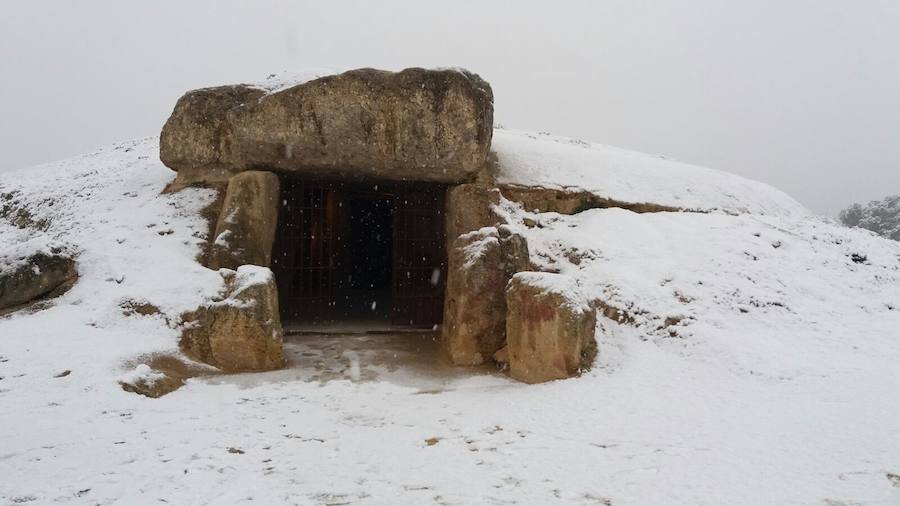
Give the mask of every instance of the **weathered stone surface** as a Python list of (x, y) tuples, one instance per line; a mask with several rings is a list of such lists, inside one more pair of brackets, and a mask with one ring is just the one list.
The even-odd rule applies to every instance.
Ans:
[(492, 227), (503, 220), (492, 211), (492, 206), (499, 203), (500, 193), (497, 189), (484, 185), (472, 183), (453, 186), (448, 190), (446, 206), (447, 213), (446, 224), (447, 245), (449, 250), (460, 235), (486, 227)]
[(501, 247), (502, 259), (500, 267), (505, 273), (508, 280), (517, 272), (529, 271), (533, 270), (533, 266), (530, 260), (530, 256), (527, 241), (523, 236), (513, 231), (511, 227), (507, 225), (502, 225), (497, 228)]
[(513, 276), (506, 293), (507, 309), (506, 331), (507, 337), (510, 373), (513, 378), (528, 383), (536, 383), (570, 377), (589, 367), (593, 361), (597, 348), (594, 335), (596, 323), (596, 312), (580, 293), (574, 281), (560, 274), (537, 272), (523, 272)]
[(500, 267), (502, 256), (498, 234), (495, 228), (485, 228), (460, 236), (455, 242), (448, 259), (448, 278), (445, 299), (442, 335), (444, 346), (452, 362), (457, 365), (478, 365), (490, 358), (503, 344), (505, 329), (504, 317), (506, 312), (504, 294), (507, 277)]
[(189, 91), (178, 100), (173, 112), (164, 126), (160, 136), (160, 159), (165, 165), (178, 171), (189, 171), (192, 182), (212, 182), (226, 180), (231, 174), (234, 167), (232, 146), (233, 136), (231, 125), (226, 117), (229, 111), (256, 100), (264, 95), (265, 91), (257, 87), (246, 85), (230, 85)]
[(448, 282), (446, 291), (442, 334), (443, 344), (452, 362), (457, 365), (476, 365), (492, 359), (497, 351), (505, 344), (506, 320), (506, 303), (505, 288), (513, 273), (529, 268), (527, 243), (523, 237), (513, 233), (506, 227), (488, 227), (459, 236), (449, 254)]
[(495, 362), (504, 366), (508, 366), (509, 360), (509, 354), (508, 347), (504, 346), (498, 350), (494, 353), (493, 358)]
[(168, 166), (178, 171), (182, 182), (221, 178), (231, 172), (260, 168), (306, 175), (356, 177), (444, 182), (470, 181), (486, 165), (492, 136), (493, 98), (490, 86), (475, 74), (456, 70), (427, 70), (414, 68), (395, 73), (371, 69), (360, 69), (322, 78), (267, 94), (246, 86), (226, 87), (192, 91), (181, 99), (163, 130), (160, 158)]
[[(205, 238), (207, 239), (203, 248), (198, 253), (196, 260), (203, 265), (208, 265), (212, 254), (212, 248), (216, 235), (216, 230), (221, 212), (227, 192), (228, 180), (227, 182), (215, 184), (207, 184), (203, 187), (215, 191), (215, 198), (206, 206), (200, 212), (201, 216), (207, 225)], [(174, 191), (180, 190), (180, 188), (171, 190)]]
[(279, 313), (277, 292), (274, 276), (269, 269), (245, 264), (236, 271), (221, 269), (226, 289), (221, 300), (215, 300), (183, 316), (184, 328), (180, 343), (182, 350), (190, 356), (228, 372), (279, 369), (283, 364), (282, 348), (283, 334)]
[(271, 252), (277, 225), (279, 193), (279, 178), (271, 172), (257, 171), (247, 171), (234, 176), (230, 179), (209, 252), (207, 266), (213, 269), (225, 268), (234, 270), (243, 265), (255, 265), (267, 267), (271, 264)]
[(499, 188), (503, 196), (511, 201), (520, 203), (528, 211), (553, 212), (571, 215), (590, 209), (616, 207), (630, 210), (637, 213), (652, 212), (679, 211), (678, 208), (649, 203), (632, 203), (603, 198), (593, 193), (582, 190), (570, 190), (504, 185)]
[(0, 310), (13, 308), (43, 297), (60, 294), (71, 286), (77, 278), (76, 264), (73, 258), (60, 247), (52, 247), (44, 251), (39, 251), (24, 257), (15, 259), (15, 261), (0, 269)]

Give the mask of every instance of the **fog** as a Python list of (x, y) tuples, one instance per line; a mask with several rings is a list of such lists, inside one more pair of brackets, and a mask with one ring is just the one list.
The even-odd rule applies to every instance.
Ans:
[(401, 68), (411, 66), (462, 66), (480, 74), (494, 86), (496, 121), (506, 127), (545, 131), (666, 156), (747, 176), (780, 187), (818, 213), (832, 214), (849, 204), (900, 192), (900, 1), (768, 0), (724, 3), (720, 0), (551, 2), (547, 1), (362, 2), (212, 1), (64, 1), (4, 0), (0, 21), (0, 170), (24, 167), (81, 153), (119, 140), (156, 135), (180, 95), (190, 88), (261, 79), (273, 72), (319, 66)]

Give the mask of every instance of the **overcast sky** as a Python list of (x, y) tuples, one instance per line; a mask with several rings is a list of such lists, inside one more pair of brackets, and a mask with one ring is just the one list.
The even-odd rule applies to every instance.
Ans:
[(900, 0), (853, 0), (529, 1), (373, 2), (309, 1), (76, 1), (3, 0), (0, 22), (0, 171), (73, 156), (119, 140), (156, 135), (180, 95), (189, 88), (258, 80), (273, 72), (319, 66), (400, 68), (410, 66), (463, 66), (482, 75), (494, 87), (496, 120), (506, 127), (545, 131), (658, 154), (751, 177), (780, 187), (818, 213), (831, 214), (850, 203), (900, 193)]

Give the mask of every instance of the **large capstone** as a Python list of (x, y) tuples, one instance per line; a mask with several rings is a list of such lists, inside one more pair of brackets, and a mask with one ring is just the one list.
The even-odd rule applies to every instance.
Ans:
[(271, 252), (277, 225), (279, 190), (279, 178), (271, 172), (259, 171), (247, 171), (234, 176), (229, 181), (210, 249), (208, 266), (213, 269), (225, 268), (234, 270), (243, 265), (255, 265), (267, 267), (271, 264)]
[[(160, 160), (172, 169), (192, 171), (196, 178), (195, 182), (220, 181), (228, 178), (233, 167), (232, 134), (231, 125), (227, 116), (229, 111), (260, 98), (264, 95), (265, 91), (257, 87), (246, 85), (230, 85), (190, 91), (179, 99), (173, 112), (163, 128), (160, 139)], [(191, 169), (203, 169), (195, 171)]]
[(0, 310), (15, 308), (41, 298), (60, 294), (72, 285), (77, 277), (76, 264), (67, 246), (38, 239), (15, 245), (7, 251), (0, 252)]
[(178, 171), (181, 184), (219, 180), (239, 171), (262, 168), (301, 175), (336, 177), (359, 177), (456, 183), (471, 180), (486, 164), (492, 135), (493, 97), (490, 86), (477, 75), (461, 70), (429, 70), (414, 68), (395, 73), (371, 69), (360, 69), (318, 79), (270, 93), (248, 86), (233, 86), (191, 91), (179, 100), (161, 135), (160, 158), (168, 166)]
[(196, 310), (182, 316), (183, 331), (180, 343), (182, 350), (190, 356), (227, 372), (271, 370), (281, 368), (284, 362), (282, 353), (283, 335), (274, 275), (268, 268), (247, 265), (239, 267), (236, 271), (225, 269), (219, 271), (223, 277), (225, 289), (221, 297), (205, 304)]
[(571, 377), (590, 367), (597, 352), (595, 337), (596, 311), (584, 296), (574, 279), (560, 274), (540, 272), (522, 272), (513, 276), (506, 293), (507, 312), (506, 327), (510, 373), (513, 378), (528, 383), (536, 383)]

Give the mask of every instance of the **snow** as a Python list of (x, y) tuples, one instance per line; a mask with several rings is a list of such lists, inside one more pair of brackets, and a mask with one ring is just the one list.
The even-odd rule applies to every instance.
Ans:
[[(361, 338), (287, 340), (289, 367), (278, 372), (197, 377), (172, 394), (154, 400), (121, 390), (120, 379), (148, 378), (144, 357), (177, 353), (179, 315), (224, 294), (223, 275), (194, 261), (208, 230), (199, 212), (214, 196), (196, 188), (170, 195), (160, 193), (175, 175), (159, 163), (155, 138), (124, 144), (74, 159), (0, 175), (0, 193), (27, 207), (45, 230), (22, 231), (0, 221), (0, 252), (31, 238), (68, 244), (78, 253), (79, 282), (45, 310), (0, 316), (0, 503), (25, 504), (603, 504), (897, 504), (900, 500), (900, 394), (900, 244), (810, 216), (781, 192), (733, 176), (595, 145), (584, 146), (542, 135), (499, 131), (494, 135), (505, 181), (583, 188), (617, 200), (669, 204), (715, 211), (635, 214), (621, 209), (594, 209), (571, 216), (529, 213), (506, 201), (499, 208), (528, 240), (533, 262), (575, 282), (584, 296), (601, 300), (634, 320), (598, 318), (599, 357), (593, 369), (576, 379), (527, 386), (485, 369), (442, 368), (438, 361), (391, 363), (401, 350), (361, 348)], [(160, 308), (159, 315), (125, 314), (127, 301), (145, 301)], [(248, 287), (271, 275), (266, 269), (243, 269), (234, 274)]]
[(286, 70), (278, 73), (271, 74), (261, 81), (251, 84), (265, 90), (270, 94), (317, 79), (328, 76), (338, 74), (350, 69), (344, 69), (336, 67), (317, 67), (291, 71)]
[(495, 129), (491, 148), (497, 153), (499, 164), (498, 183), (511, 185), (536, 186), (553, 189), (584, 190), (605, 198), (627, 203), (652, 203), (681, 209), (702, 210), (720, 210), (732, 213), (748, 213), (798, 217), (810, 214), (805, 208), (786, 194), (767, 185), (724, 172), (672, 161), (665, 158), (548, 134), (501, 129)]
[(479, 261), (487, 252), (492, 245), (499, 244), (498, 230), (494, 227), (484, 227), (478, 230), (469, 232), (461, 235), (459, 239), (468, 244), (463, 249), (465, 261), (463, 267), (469, 269)]
[[(783, 379), (812, 374), (829, 375), (834, 367), (844, 368), (856, 353), (837, 353), (863, 344), (886, 352), (900, 348), (900, 244), (857, 229), (847, 229), (827, 220), (810, 218), (794, 220), (765, 216), (672, 212), (638, 214), (624, 209), (595, 209), (570, 216), (528, 213), (509, 201), (502, 201), (499, 209), (527, 239), (532, 263), (576, 280), (589, 297), (620, 310), (633, 320), (643, 339), (690, 347), (692, 359), (701, 355), (740, 374), (772, 375)], [(834, 355), (809, 359), (831, 346)], [(856, 336), (860, 329), (867, 329), (875, 335)], [(867, 257), (863, 264), (853, 260), (854, 254)], [(526, 218), (538, 224), (530, 228), (525, 225)], [(759, 346), (747, 346), (747, 339)]]
[(242, 297), (243, 293), (253, 288), (274, 282), (274, 275), (269, 268), (252, 265), (240, 265), (236, 271), (225, 268), (219, 269), (220, 274), (229, 286), (227, 292), (206, 304), (210, 306), (228, 306), (236, 308), (253, 308), (256, 304), (256, 299)]
[[(8, 270), (14, 270), (28, 263), (29, 259), (38, 254), (49, 256), (56, 254), (70, 254), (70, 246), (62, 242), (54, 240), (44, 235), (40, 235), (26, 229), (21, 229), (0, 221), (0, 236), (5, 246), (0, 252), (0, 272)], [(35, 273), (40, 273), (38, 268), (35, 264), (32, 269), (38, 269)]]
[(253, 265), (243, 265), (238, 267), (234, 280), (233, 296), (237, 296), (244, 291), (257, 286), (265, 285), (274, 281), (274, 276), (271, 270), (267, 268)]
[[(48, 327), (66, 329), (64, 335), (75, 332), (82, 326), (110, 332), (109, 338), (122, 332), (127, 336), (108, 344), (121, 354), (109, 357), (110, 364), (134, 352), (174, 349), (175, 329), (167, 327), (150, 329), (161, 321), (137, 323), (137, 319), (123, 315), (122, 306), (130, 301), (148, 302), (160, 308), (163, 315), (175, 322), (183, 311), (196, 308), (200, 301), (210, 298), (221, 289), (222, 279), (216, 272), (203, 268), (194, 260), (205, 238), (207, 227), (198, 212), (214, 198), (210, 190), (193, 189), (170, 195), (160, 195), (173, 174), (158, 161), (157, 139), (146, 139), (119, 145), (69, 160), (6, 173), (0, 179), (0, 194), (13, 195), (9, 203), (18, 208), (28, 208), (32, 221), (43, 223), (44, 230), (23, 230), (0, 221), (0, 257), (11, 257), (63, 244), (77, 253), (79, 280), (71, 290), (58, 299), (54, 307), (42, 313), (3, 320), (2, 325), (18, 325), (20, 320), (36, 319), (39, 327), (46, 318)], [(94, 348), (106, 347), (104, 339), (89, 332), (79, 345), (87, 355)]]
[(512, 278), (539, 290), (543, 294), (554, 294), (560, 296), (563, 303), (572, 310), (583, 313), (592, 310), (590, 297), (584, 293), (577, 279), (567, 275), (548, 272), (518, 272)]
[(121, 375), (118, 379), (119, 383), (129, 385), (144, 385), (151, 387), (165, 378), (165, 374), (153, 370), (149, 365), (143, 364), (138, 364), (135, 368)]

